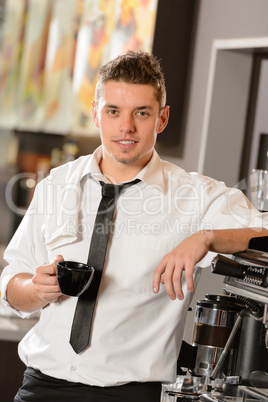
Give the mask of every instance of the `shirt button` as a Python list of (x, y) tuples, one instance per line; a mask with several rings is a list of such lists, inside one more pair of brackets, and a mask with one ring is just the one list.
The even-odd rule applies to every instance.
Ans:
[(75, 366), (71, 366), (71, 370), (74, 371), (78, 370), (77, 369), (77, 367)]

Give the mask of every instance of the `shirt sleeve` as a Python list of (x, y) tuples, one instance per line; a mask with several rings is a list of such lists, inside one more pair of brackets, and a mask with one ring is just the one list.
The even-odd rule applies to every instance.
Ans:
[(6, 298), (6, 289), (11, 278), (20, 273), (29, 273), (34, 275), (37, 266), (48, 263), (48, 257), (43, 233), (44, 223), (44, 211), (42, 211), (42, 207), (45, 203), (39, 201), (43, 194), (40, 190), (41, 185), (38, 185), (36, 189), (31, 203), (23, 219), (10, 242), (4, 254), (4, 259), (8, 264), (4, 269), (1, 276), (1, 298), (2, 302), (7, 309), (11, 310), (21, 317), (25, 318), (33, 314), (15, 310), (9, 304)]
[[(242, 191), (236, 188), (228, 188), (223, 182), (211, 181), (208, 185), (206, 190), (204, 193), (204, 213), (202, 222), (203, 228), (215, 230), (220, 229), (234, 229), (252, 227), (268, 229), (268, 213), (263, 213), (257, 210), (243, 193)], [(200, 267), (205, 267), (210, 266), (212, 259), (217, 253), (209, 252), (199, 264)]]

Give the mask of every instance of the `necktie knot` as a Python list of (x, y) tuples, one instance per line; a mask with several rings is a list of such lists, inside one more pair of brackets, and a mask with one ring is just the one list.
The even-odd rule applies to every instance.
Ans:
[(117, 198), (120, 194), (121, 191), (125, 188), (129, 186), (131, 186), (139, 182), (140, 180), (138, 179), (136, 179), (132, 181), (124, 184), (122, 185), (116, 185), (108, 183), (104, 183), (103, 181), (100, 181), (100, 183), (102, 187), (102, 196), (107, 196), (113, 198)]
[(116, 198), (120, 193), (121, 189), (122, 191), (122, 186), (119, 185), (109, 184), (101, 182), (100, 182), (102, 186), (102, 196), (107, 196), (112, 198)]

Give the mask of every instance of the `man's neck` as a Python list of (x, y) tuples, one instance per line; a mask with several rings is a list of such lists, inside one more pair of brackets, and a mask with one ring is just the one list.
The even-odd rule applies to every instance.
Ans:
[(113, 184), (125, 182), (133, 180), (140, 171), (142, 169), (132, 165), (130, 166), (118, 163), (118, 166), (113, 166), (113, 168), (110, 167), (112, 166), (107, 167), (104, 160), (102, 159), (101, 158), (99, 165), (101, 171), (107, 178)]

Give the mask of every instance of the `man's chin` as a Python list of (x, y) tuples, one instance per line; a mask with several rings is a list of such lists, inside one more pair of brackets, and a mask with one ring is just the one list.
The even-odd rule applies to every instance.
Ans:
[(114, 156), (114, 160), (119, 163), (126, 165), (134, 164), (139, 158), (139, 156), (135, 155), (137, 156), (132, 156), (132, 157), (130, 156), (126, 157), (128, 156), (123, 156), (121, 155), (120, 157)]

